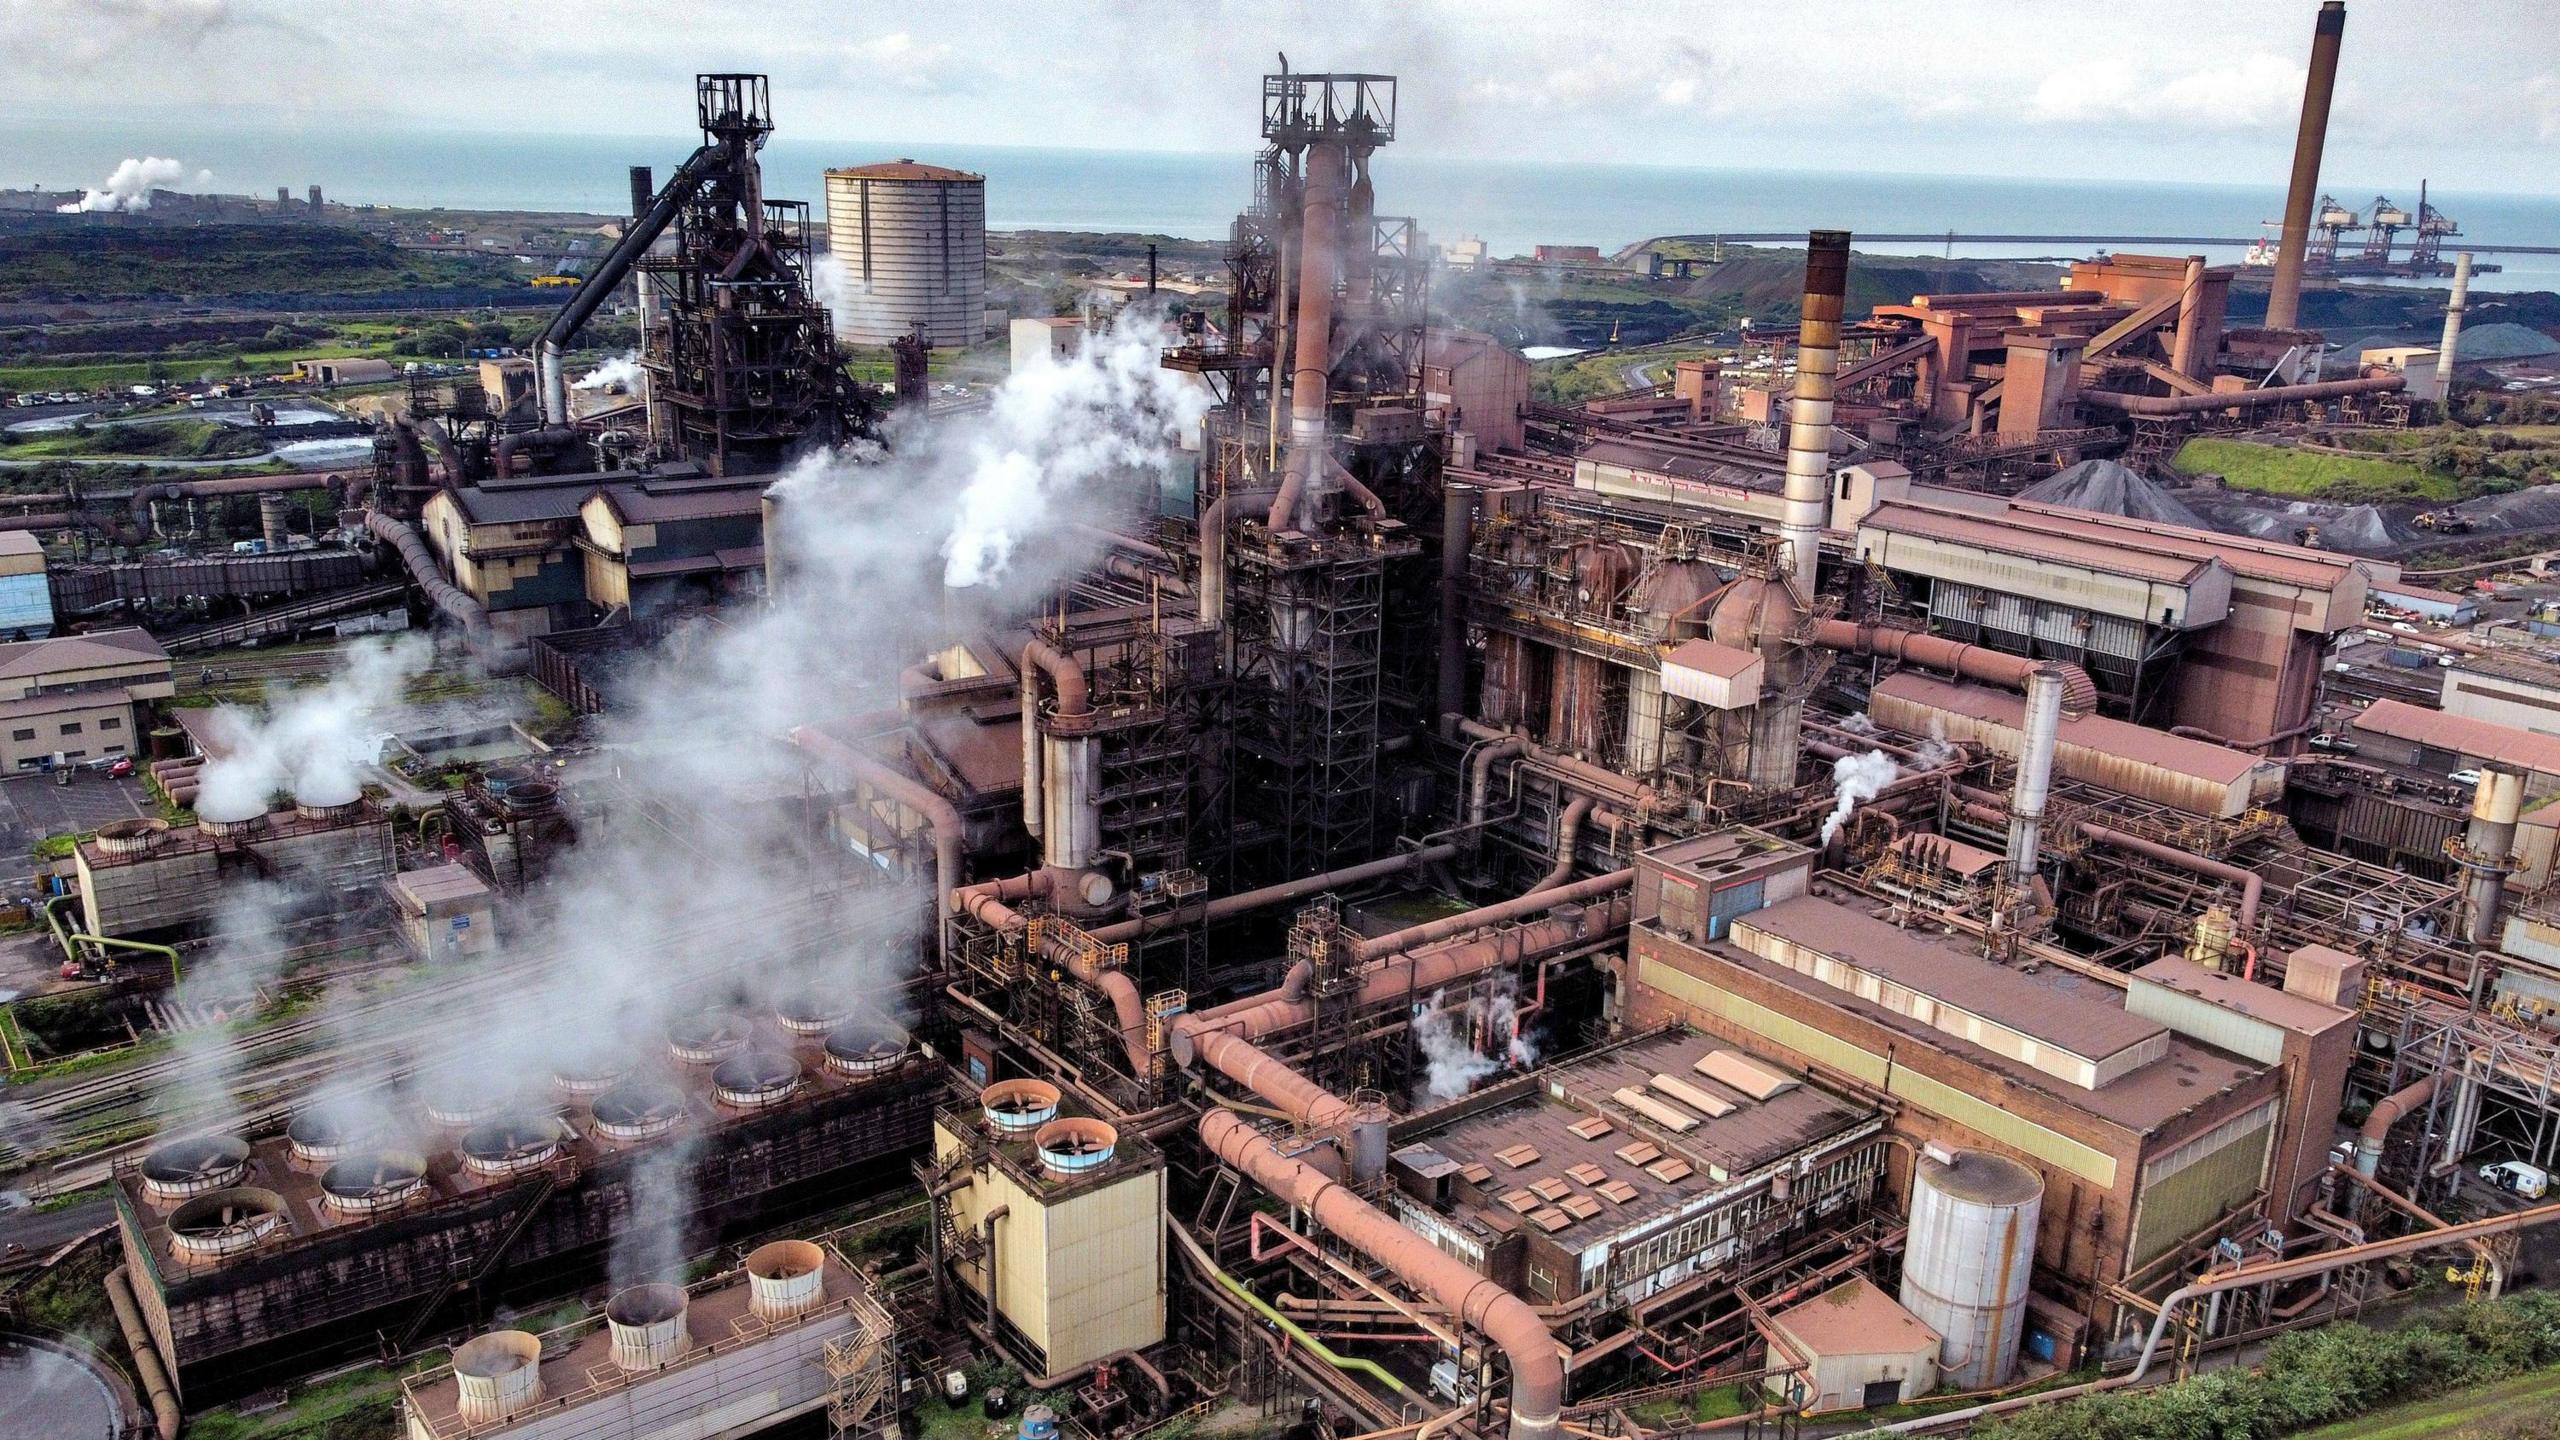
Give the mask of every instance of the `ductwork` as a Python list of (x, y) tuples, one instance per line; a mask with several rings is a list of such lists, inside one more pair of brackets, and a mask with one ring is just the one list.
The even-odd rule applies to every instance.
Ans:
[(2524, 778), (2513, 770), (2491, 767), (2483, 769), (2476, 789), (2460, 861), (2467, 875), (2466, 892), (2467, 939), (2474, 947), (2496, 949), (2500, 938), (2505, 881), (2512, 871), (2514, 843), (2524, 797)]
[(2025, 693), (2032, 677), (2040, 668), (2056, 671), (2064, 678), (2064, 710), (2081, 715), (2095, 710), (2097, 690), (2081, 667), (2018, 656), (1909, 629), (1859, 624), (1838, 619), (1818, 624), (1813, 640), (1825, 648), (1898, 660)]
[(1289, 902), (1339, 890), (1453, 858), (1459, 850), (1455, 844), (1441, 843), (1390, 857), (1211, 900), (1197, 913), (1175, 908), (1097, 928), (1088, 933), (1104, 944), (1124, 943), (1195, 920), (1213, 923)]
[(1286, 472), (1266, 521), (1274, 533), (1295, 530), (1304, 493), (1315, 488), (1327, 461), (1326, 436), (1334, 289), (1341, 268), (1339, 212), (1346, 196), (1348, 152), (1341, 144), (1325, 143), (1309, 147), (1302, 203), (1299, 276), (1290, 377), (1290, 433)]
[(2191, 395), (2161, 396), (2130, 394), (2093, 389), (2082, 392), (2082, 401), (2138, 416), (2160, 417), (2207, 413), (2403, 390), (2406, 382), (2402, 376), (2392, 375)]
[[(1631, 910), (1627, 894), (1634, 872), (1621, 870), (1354, 943), (1353, 963), (1365, 967), (1357, 1003), (1366, 1006), (1421, 993), (1503, 966), (1540, 958), (1626, 927)], [(1256, 1038), (1301, 1026), (1313, 1018), (1306, 999), (1313, 976), (1303, 963), (1292, 965), (1278, 988), (1188, 1016), (1195, 1032), (1216, 1029)], [(1605, 901), (1573, 913), (1514, 925), (1532, 915), (1595, 901)], [(1182, 1029), (1173, 1037), (1176, 1059), (1189, 1063)], [(1466, 931), (1502, 927), (1489, 934), (1457, 942)]]
[(950, 801), (884, 762), (811, 726), (794, 727), (789, 737), (794, 745), (925, 817), (935, 840), (937, 909), (956, 909), (959, 903), (958, 882), (962, 866), (963, 821)]
[(549, 427), (565, 426), (570, 418), (563, 354), (567, 344), (607, 297), (611, 295), (705, 181), (737, 160), (726, 140), (707, 142), (688, 157), (655, 197), (645, 213), (637, 216), (546, 328), (535, 347), (543, 417)]
[[(1124, 971), (1100, 965), (1091, 949), (1060, 943), (1043, 946), (1043, 957), (1105, 997), (1113, 1007), (1115, 1024), (1134, 1075), (1145, 1076), (1152, 1067), (1143, 1000), (1135, 982)], [(1022, 875), (967, 886), (954, 893), (951, 908), (1003, 934), (1021, 935), (1028, 924), (1015, 907), (1023, 902), (1053, 896), (1061, 872), (1045, 869)], [(1117, 938), (1105, 939), (1105, 932), (1093, 932), (1096, 938), (1117, 944)]]
[(413, 526), (379, 509), (366, 512), (366, 531), (392, 546), (429, 599), (443, 613), (462, 626), (472, 650), (486, 653), (494, 642), (486, 607), (447, 579), (433, 554)]
[(492, 467), (496, 476), (502, 478), (516, 475), (515, 459), (520, 452), (527, 449), (546, 450), (564, 446), (575, 441), (578, 432), (573, 428), (564, 425), (501, 435), (495, 443), (492, 455)]
[(441, 421), (427, 420), (416, 427), (433, 451), (442, 468), (445, 484), (450, 487), (460, 487), (468, 482), (461, 455), (450, 431)]
[(1492, 768), (1502, 759), (1527, 753), (1532, 744), (1526, 735), (1502, 735), (1481, 743), (1468, 763), (1468, 804), (1466, 821), (1470, 846), (1480, 846), (1488, 816)]
[(1809, 233), (1795, 382), (1788, 437), (1788, 454), (1780, 535), (1800, 594), (1809, 597), (1815, 593), (1821, 536), (1827, 528), (1831, 466), (1831, 440), (1839, 340), (1851, 239), (1847, 231), (1820, 230)]
[(1436, 702), (1439, 715), (1459, 714), (1467, 708), (1465, 687), (1467, 663), (1464, 584), (1471, 543), (1478, 487), (1444, 479), (1440, 575)]
[(2343, 0), (2325, 0), (2315, 20), (2315, 32), (2265, 323), (2269, 330), (2292, 330), (2298, 325), (2300, 292), (2308, 240), (2346, 16)]
[(2378, 1102), (2369, 1113), (2359, 1130), (2355, 1146), (2355, 1170), (2366, 1177), (2376, 1176), (2390, 1130), (2405, 1116), (2429, 1101), (2435, 1092), (2440, 1074), (2431, 1073)]
[(1276, 490), (1230, 492), (1213, 501), (1203, 513), (1200, 521), (1201, 581), (1198, 594), (1200, 619), (1205, 623), (1223, 626), (1226, 618), (1228, 528), (1231, 506), (1240, 505), (1248, 507), (1269, 502), (1280, 493)]
[(1309, 1212), (1325, 1230), (1364, 1253), (1503, 1350), (1511, 1370), (1509, 1440), (1557, 1440), (1565, 1374), (1560, 1347), (1534, 1309), (1490, 1279), (1381, 1212), (1307, 1162), (1284, 1155), (1248, 1123), (1231, 1113), (1214, 1109), (1203, 1116), (1198, 1130), (1208, 1150), (1274, 1195)]
[[(1092, 715), (1088, 680), (1075, 661), (1042, 640), (1028, 641), (1020, 656), (1023, 688), (1024, 766), (1023, 782), (1026, 830), (1041, 841), (1044, 864), (1054, 872), (1082, 872), (1093, 866), (1100, 856), (1099, 779), (1100, 739), (1087, 731)], [(1056, 695), (1055, 708), (1044, 718), (1038, 703), (1037, 675), (1047, 673)]]
[(2023, 894), (2032, 894), (2037, 875), (2040, 834), (2054, 762), (2066, 680), (2057, 670), (2042, 667), (2030, 676), (2026, 693), (2025, 742), (2019, 757), (2011, 806), (2008, 851), (2010, 882)]
[(1552, 866), (1530, 890), (1529, 894), (1537, 894), (1564, 884), (1571, 876), (1581, 828), (1585, 820), (1592, 812), (1596, 803), (1590, 796), (1576, 796), (1567, 806), (1559, 818), (1554, 846)]

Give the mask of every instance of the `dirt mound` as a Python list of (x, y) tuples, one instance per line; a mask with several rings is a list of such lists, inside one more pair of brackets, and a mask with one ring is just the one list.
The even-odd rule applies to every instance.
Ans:
[(2202, 529), (2212, 528), (2208, 522), (2162, 487), (2118, 461), (2097, 458), (2072, 465), (2019, 493), (2019, 500), (2057, 505), (2093, 512)]

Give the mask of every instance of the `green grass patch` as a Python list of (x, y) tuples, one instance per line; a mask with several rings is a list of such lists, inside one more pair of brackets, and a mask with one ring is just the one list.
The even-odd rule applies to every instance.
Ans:
[(2187, 441), (2172, 462), (2181, 474), (2219, 473), (2231, 489), (2347, 503), (2367, 503), (2387, 500), (2454, 501), (2470, 492), (2458, 478), (2390, 459), (2310, 453), (2250, 442), (2207, 437)]
[[(2560, 1368), (2518, 1379), (2402, 1405), (2358, 1420), (2342, 1422), (2306, 1432), (2299, 1440), (2427, 1440), (2431, 1437), (2499, 1437), (2560, 1434)], [(2542, 1430), (2518, 1430), (2513, 1423), (2519, 1417), (2537, 1417)]]
[(239, 457), (266, 453), (276, 442), (252, 428), (192, 419), (161, 423), (104, 425), (74, 430), (29, 434), (0, 431), (0, 458), (113, 457), (145, 460), (174, 458), (195, 459)]
[(368, 1366), (297, 1391), (282, 1408), (250, 1416), (229, 1408), (211, 1409), (190, 1419), (186, 1433), (195, 1440), (388, 1440), (399, 1432), (399, 1371)]

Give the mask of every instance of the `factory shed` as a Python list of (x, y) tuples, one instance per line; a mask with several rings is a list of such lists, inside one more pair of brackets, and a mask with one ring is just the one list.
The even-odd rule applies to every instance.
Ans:
[(2367, 745), (2373, 757), (2408, 766), (2448, 771), (2493, 761), (2524, 771), (2526, 795), (2536, 798), (2560, 789), (2560, 737), (2540, 734), (2489, 721), (2427, 709), (2403, 701), (2386, 699), (2374, 701), (2350, 723), (2360, 745)]
[(1628, 439), (1609, 439), (1591, 443), (1575, 457), (1574, 487), (1603, 495), (1714, 510), (1775, 527), (1784, 508), (1781, 470), (1710, 458), (1677, 448)]
[(2407, 610), (2427, 619), (2453, 624), (2464, 624), (2478, 619), (2481, 612), (2477, 600), (2471, 596), (2397, 581), (2376, 583), (2372, 590), (2372, 599), (2377, 604)]
[(2546, 662), (2502, 653), (2461, 656), (2446, 675), (2440, 703), (2446, 714), (2544, 734), (2560, 734), (2560, 669)]
[[(2059, 726), (2054, 763), (2057, 776), (2098, 785), (2200, 815), (2229, 819), (2282, 798), (2286, 765), (2235, 749), (2099, 716), (2065, 716)], [(1914, 735), (1942, 734), (1946, 739), (1976, 744), (2013, 759), (2023, 747), (2025, 702), (2019, 694), (1950, 681), (1907, 670), (1880, 681), (1871, 693), (1870, 716), (1879, 724)]]
[(493, 897), (489, 885), (464, 864), (448, 863), (397, 874), (392, 883), (392, 899), (402, 918), (402, 932), (414, 953), (430, 960), (486, 955), (497, 948)]
[(626, 606), (634, 616), (646, 617), (688, 604), (709, 604), (760, 588), (764, 569), (762, 496), (770, 481), (766, 477), (666, 479), (603, 485), (581, 503), (576, 543), (585, 560), (585, 598), (601, 611)]
[(1941, 1335), (1863, 1276), (1853, 1275), (1823, 1293), (1772, 1315), (1771, 1327), (1776, 1337), (1802, 1368), (1770, 1378), (1771, 1391), (1804, 1413), (1873, 1408), (1912, 1401), (1937, 1388)]
[(1424, 336), (1423, 383), (1425, 406), (1442, 425), (1474, 435), (1478, 451), (1516, 451), (1523, 447), (1524, 435), (1523, 413), (1529, 397), (1530, 365), (1518, 351), (1487, 334), (1473, 330), (1433, 327)]

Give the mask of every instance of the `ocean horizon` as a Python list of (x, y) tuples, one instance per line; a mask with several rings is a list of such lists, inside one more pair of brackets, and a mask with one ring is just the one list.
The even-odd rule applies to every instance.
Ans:
[[(2282, 208), (2282, 176), (2242, 181), (2032, 178), (1460, 159), (1399, 155), (1389, 148), (1374, 163), (1381, 213), (1414, 216), (1431, 239), (1483, 238), (1496, 254), (1524, 253), (1537, 244), (1589, 244), (1608, 252), (1657, 235), (1774, 232), (1828, 227), (1873, 232), (2232, 237), (2242, 245), (2180, 247), (2229, 264)], [(628, 166), (648, 163), (662, 180), (697, 142), (692, 135), (624, 136), (344, 130), (308, 132), (222, 125), (70, 124), (15, 118), (0, 123), (0, 187), (93, 185), (127, 155), (159, 154), (212, 174), (208, 189), (257, 195), (318, 184), (338, 202), (424, 208), (620, 212), (628, 205)], [(769, 195), (821, 203), (824, 169), (903, 156), (987, 175), (989, 228), (1146, 233), (1216, 241), (1249, 196), (1251, 156), (1241, 153), (1115, 151), (797, 139), (779, 133), (764, 150)], [(2560, 246), (2560, 196), (2430, 190), (2429, 198), (2479, 241)], [(2560, 255), (2484, 255), (2504, 270), (2475, 280), (2481, 290), (2560, 289)], [(2323, 188), (2352, 205), (2382, 193), (2414, 209), (2417, 179), (2330, 179)], [(2094, 248), (1960, 243), (1953, 253), (1973, 258), (2070, 258)], [(1869, 253), (1943, 254), (1946, 246), (1886, 241)]]

